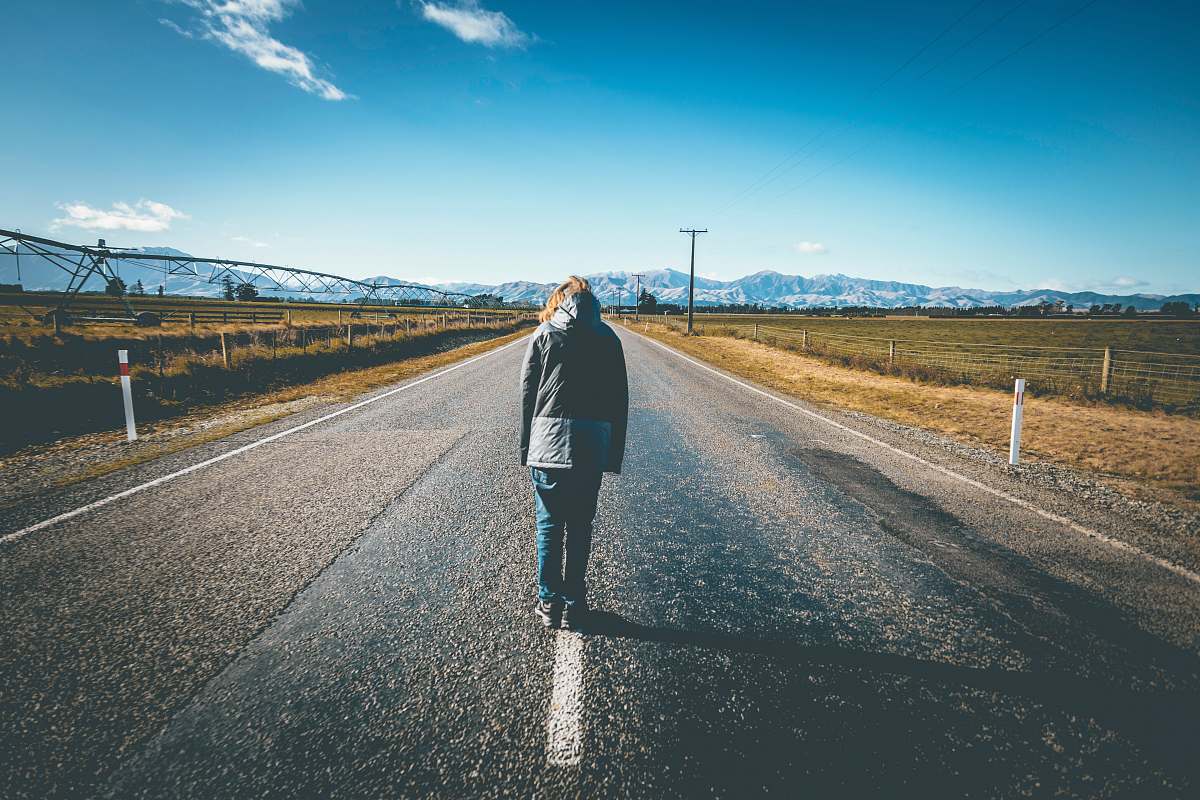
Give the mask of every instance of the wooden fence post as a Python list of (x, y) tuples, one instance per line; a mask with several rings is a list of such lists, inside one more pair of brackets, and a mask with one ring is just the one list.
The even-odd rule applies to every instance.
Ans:
[(896, 359), (896, 340), (889, 340), (889, 364), (894, 366)]
[(228, 370), (231, 365), (230, 352), (227, 340), (227, 334), (224, 332), (220, 332), (220, 339), (223, 363), (224, 368)]
[(809, 346), (808, 337), (808, 330), (806, 329), (801, 330), (802, 336), (802, 348), (807, 352)]
[(290, 308), (285, 310), (286, 320), (286, 325), (291, 328), (292, 322), (292, 313)]
[(404, 322), (405, 324), (405, 335), (408, 336), (410, 335), (410, 322), (411, 322), (409, 318), (405, 318)]
[(271, 342), (272, 360), (276, 360), (277, 336), (277, 332), (273, 330), (271, 333)]
[(1101, 394), (1108, 395), (1110, 388), (1110, 378), (1112, 366), (1111, 351), (1111, 346), (1105, 346), (1103, 356), (1103, 360), (1100, 381), (1100, 390)]
[(346, 337), (347, 345), (348, 349), (352, 348), (353, 344), (353, 337), (352, 324), (347, 324), (346, 329)]
[(189, 313), (189, 324), (191, 329), (194, 330), (196, 326), (196, 315), (194, 311)]
[(755, 322), (753, 332), (753, 340), (756, 341), (758, 340), (758, 324), (759, 323)]

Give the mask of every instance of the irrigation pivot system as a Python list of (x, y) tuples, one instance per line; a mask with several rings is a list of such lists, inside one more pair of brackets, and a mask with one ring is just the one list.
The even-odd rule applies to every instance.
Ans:
[[(19, 275), (21, 256), (43, 259), (70, 275), (69, 284), (53, 314), (65, 316), (79, 293), (93, 276), (99, 277), (104, 284), (120, 279), (115, 262), (136, 262), (170, 276), (183, 276), (218, 285), (227, 279), (235, 286), (250, 285), (261, 291), (295, 294), (359, 295), (368, 303), (408, 303), (439, 306), (462, 306), (472, 295), (412, 284), (396, 283), (371, 283), (328, 273), (291, 267), (233, 260), (145, 252), (140, 249), (111, 247), (101, 238), (95, 246), (69, 244), (0, 228), (0, 255), (15, 258)], [(123, 295), (122, 300), (131, 320), (137, 316)]]

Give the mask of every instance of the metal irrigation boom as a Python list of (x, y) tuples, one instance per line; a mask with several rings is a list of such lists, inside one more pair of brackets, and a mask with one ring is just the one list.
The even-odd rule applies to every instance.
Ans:
[[(76, 245), (0, 229), (0, 255), (18, 256), (22, 253), (43, 258), (70, 275), (69, 284), (55, 312), (65, 313), (90, 277), (99, 276), (106, 282), (121, 279), (111, 261), (137, 261), (168, 276), (185, 276), (216, 284), (228, 279), (236, 285), (249, 284), (260, 290), (303, 294), (362, 295), (367, 302), (407, 301), (438, 305), (459, 305), (471, 295), (412, 284), (397, 283), (393, 284), (371, 283), (328, 273), (291, 267), (217, 258), (202, 258), (185, 255), (153, 254), (136, 249), (111, 247), (101, 238), (96, 246)], [(132, 319), (136, 314), (123, 295), (121, 301)]]

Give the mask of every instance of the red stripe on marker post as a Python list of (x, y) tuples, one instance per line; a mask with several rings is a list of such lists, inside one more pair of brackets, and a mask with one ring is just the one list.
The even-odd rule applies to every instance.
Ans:
[(128, 442), (137, 440), (136, 426), (134, 417), (128, 355), (128, 350), (118, 350), (119, 373), (122, 390)]

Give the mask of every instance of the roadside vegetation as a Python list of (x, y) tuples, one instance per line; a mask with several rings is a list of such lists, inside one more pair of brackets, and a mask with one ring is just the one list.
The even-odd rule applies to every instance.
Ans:
[(469, 322), (461, 315), (329, 325), (182, 328), (166, 329), (123, 327), (115, 329), (72, 328), (58, 335), (15, 333), (0, 334), (0, 408), (9, 422), (0, 433), (0, 453), (67, 436), (118, 428), (123, 424), (117, 377), (117, 349), (128, 349), (138, 421), (147, 422), (179, 416), (200, 408), (307, 384), (322, 378), (400, 362), (521, 331), (531, 323), (529, 315), (513, 315), (481, 321), (478, 316)]
[[(662, 323), (638, 325), (636, 329), (681, 351), (757, 383), (820, 406), (858, 412), (939, 433), (962, 442), (999, 453), (1007, 452), (1012, 406), (1011, 391), (968, 385), (937, 385), (901, 375), (885, 375), (835, 363), (789, 349), (729, 336), (702, 335), (689, 337)], [(1200, 421), (1195, 416), (1140, 409), (1079, 397), (1044, 396), (1026, 400), (1021, 451), (1026, 458), (1049, 461), (1114, 479), (1138, 495), (1147, 491), (1156, 498), (1178, 501), (1194, 509), (1200, 504)], [(702, 323), (697, 330), (713, 330)]]
[[(1106, 346), (1123, 350), (1140, 350), (1200, 355), (1200, 320), (1044, 319), (1031, 317), (993, 318), (839, 317), (813, 317), (796, 314), (715, 314), (701, 313), (695, 315), (695, 323), (703, 333), (716, 328), (734, 326), (741, 328), (753, 323), (796, 330), (805, 329), (821, 333), (915, 341), (932, 340), (973, 344), (1102, 349)], [(676, 322), (686, 321), (686, 315), (672, 315), (666, 319)]]
[[(697, 314), (694, 330), (703, 335), (749, 339), (853, 368), (950, 386), (969, 385), (1010, 390), (1014, 377), (1025, 377), (1032, 395), (1057, 395), (1076, 399), (1099, 400), (1145, 409), (1157, 408), (1200, 416), (1200, 321), (985, 319), (842, 319), (788, 315), (731, 315)], [(656, 318), (677, 331), (685, 330), (685, 317)]]
[[(150, 330), (201, 329), (212, 324), (250, 326), (256, 324), (339, 324), (368, 319), (398, 321), (440, 318), (444, 315), (464, 319), (469, 309), (414, 305), (402, 306), (349, 303), (283, 301), (260, 298), (232, 300), (163, 296), (153, 294), (117, 296), (95, 293), (79, 294), (71, 306), (71, 313), (78, 317), (121, 317), (129, 315), (123, 302), (128, 302), (135, 312), (148, 311), (161, 320), (162, 326)], [(62, 299), (62, 293), (46, 292), (5, 293), (0, 290), (0, 332), (23, 336), (35, 336), (53, 332), (53, 327), (46, 317)], [(469, 310), (475, 320), (496, 319), (525, 314), (526, 309), (481, 307)], [(71, 327), (86, 330), (93, 336), (120, 335), (130, 326), (94, 323)]]

